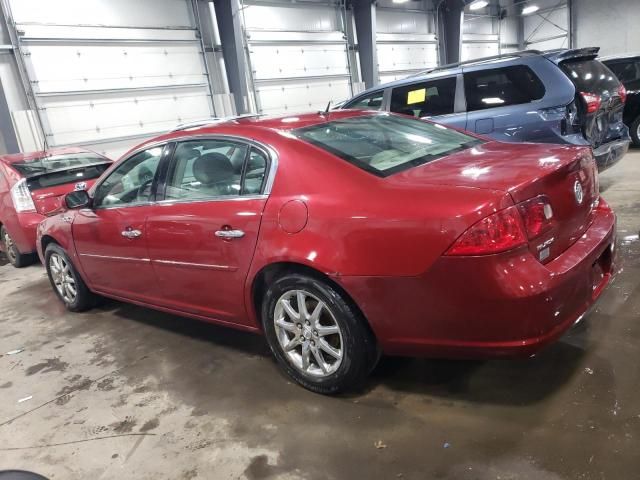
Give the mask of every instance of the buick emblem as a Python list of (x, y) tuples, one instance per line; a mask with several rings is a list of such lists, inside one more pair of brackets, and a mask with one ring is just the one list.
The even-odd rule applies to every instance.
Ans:
[(76, 191), (82, 191), (86, 190), (87, 186), (86, 182), (80, 182), (75, 184), (74, 189)]
[(574, 184), (574, 193), (576, 201), (579, 205), (582, 204), (584, 197), (583, 190), (582, 186), (578, 180)]

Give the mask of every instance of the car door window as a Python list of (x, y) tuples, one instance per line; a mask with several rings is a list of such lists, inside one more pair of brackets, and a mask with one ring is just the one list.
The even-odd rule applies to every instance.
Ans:
[(391, 111), (394, 112), (414, 116), (420, 118), (450, 114), (454, 112), (454, 106), (456, 83), (456, 77), (449, 77), (447, 78), (437, 79), (394, 88), (391, 95)]
[(138, 153), (126, 160), (120, 165), (97, 187), (94, 197), (94, 204), (95, 208), (104, 207), (134, 205), (148, 203), (152, 198), (152, 188), (155, 175), (158, 168), (164, 147), (157, 146)]
[(182, 142), (176, 148), (172, 165), (167, 180), (165, 198), (169, 200), (195, 200), (216, 197), (238, 196), (241, 192), (243, 170), (249, 146), (234, 141), (205, 139), (201, 140)]
[(380, 110), (382, 106), (383, 101), (383, 97), (384, 91), (380, 91), (361, 97), (354, 102), (346, 105), (344, 108), (356, 109), (375, 110)]
[(529, 103), (542, 98), (545, 93), (545, 88), (542, 82), (529, 67), (522, 65), (505, 67), (464, 73), (464, 84), (468, 111), (472, 111), (512, 105)]

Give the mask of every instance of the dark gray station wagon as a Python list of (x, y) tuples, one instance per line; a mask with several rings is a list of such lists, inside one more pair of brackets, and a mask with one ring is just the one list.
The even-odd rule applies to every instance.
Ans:
[(385, 110), (434, 120), (440, 123), (488, 136), (501, 141), (554, 143), (591, 146), (600, 170), (610, 167), (622, 158), (627, 151), (630, 141), (629, 131), (623, 122), (623, 112), (626, 95), (624, 87), (613, 73), (597, 59), (599, 48), (553, 50), (548, 52), (526, 51), (444, 66), (407, 78), (372, 88), (345, 102), (340, 108)]

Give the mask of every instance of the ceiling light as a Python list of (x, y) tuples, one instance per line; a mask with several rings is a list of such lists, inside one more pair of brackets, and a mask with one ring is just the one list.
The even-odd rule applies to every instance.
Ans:
[(393, 3), (401, 4), (402, 3), (406, 3), (410, 0), (393, 0)]
[(525, 7), (524, 7), (522, 11), (522, 15), (527, 15), (535, 12), (539, 10), (539, 6), (535, 5), (530, 5)]
[(488, 1), (484, 0), (476, 0), (469, 5), (469, 9), (472, 10), (478, 10), (483, 8), (487, 6), (488, 5)]

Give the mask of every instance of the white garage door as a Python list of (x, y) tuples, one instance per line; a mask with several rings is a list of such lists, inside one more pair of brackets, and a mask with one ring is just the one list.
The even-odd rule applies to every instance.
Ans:
[(258, 111), (266, 113), (298, 112), (325, 108), (329, 101), (337, 102), (352, 96), (350, 71), (341, 9), (335, 6), (323, 5), (292, 5), (280, 6), (245, 3), (244, 18), (249, 50), (249, 62), (251, 67)]
[(437, 43), (435, 35), (432, 31), (433, 27), (433, 18), (428, 12), (416, 11), (395, 11), (378, 7), (377, 11), (376, 26), (376, 35), (379, 77), (381, 83), (407, 77), (409, 75), (437, 66)]
[(20, 45), (33, 89), (47, 141), (50, 146), (77, 144), (88, 145), (104, 152), (103, 144), (119, 153), (141, 138), (165, 131), (179, 123), (213, 115), (207, 74), (189, 0), (68, 0), (62, 1), (40, 0), (11, 0), (12, 13), (20, 38)]

